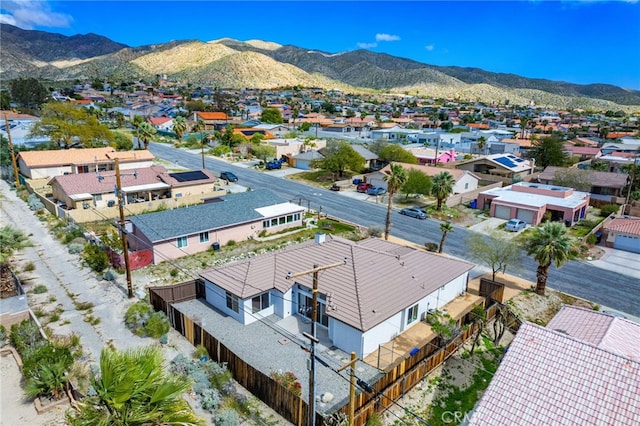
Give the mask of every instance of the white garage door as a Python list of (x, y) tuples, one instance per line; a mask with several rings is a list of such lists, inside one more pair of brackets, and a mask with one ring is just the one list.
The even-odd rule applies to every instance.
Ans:
[(496, 204), (494, 217), (504, 219), (511, 219), (511, 208), (507, 206), (503, 206), (497, 205)]
[(517, 209), (517, 219), (523, 220), (525, 222), (529, 225), (532, 225), (535, 212), (530, 210), (521, 209)]
[(615, 249), (623, 250), (635, 253), (640, 253), (640, 238), (636, 237), (626, 236), (622, 235), (618, 235), (615, 239), (614, 244)]

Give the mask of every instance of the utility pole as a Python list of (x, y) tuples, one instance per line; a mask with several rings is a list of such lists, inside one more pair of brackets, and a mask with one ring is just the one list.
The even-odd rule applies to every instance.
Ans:
[(10, 131), (10, 127), (7, 114), (5, 110), (4, 115), (5, 123), (8, 139), (8, 145), (13, 167), (15, 181), (16, 183), (16, 187), (19, 189), (21, 186), (19, 179), (17, 164), (13, 145)]
[(357, 359), (355, 352), (351, 352), (351, 358), (349, 362), (340, 367), (337, 371), (340, 372), (346, 368), (350, 366), (350, 381), (349, 404), (349, 411), (348, 416), (349, 426), (354, 426), (355, 408), (355, 391), (356, 381), (355, 370), (355, 366)]
[(314, 264), (313, 269), (293, 274), (288, 272), (286, 279), (296, 278), (300, 276), (312, 274), (313, 278), (312, 285), (312, 301), (310, 334), (304, 333), (302, 334), (310, 340), (310, 361), (309, 384), (309, 405), (308, 426), (315, 426), (315, 377), (316, 373), (315, 362), (315, 345), (319, 341), (315, 335), (317, 315), (318, 289), (319, 271), (329, 269), (347, 264), (346, 257), (342, 262), (321, 266)]
[(133, 290), (129, 257), (127, 235), (125, 227), (124, 204), (124, 199), (121, 184), (121, 178), (119, 164), (119, 158), (115, 158), (115, 162), (116, 182), (119, 211), (120, 220), (119, 224), (120, 234), (122, 241), (126, 273), (128, 295), (129, 299), (134, 297)]

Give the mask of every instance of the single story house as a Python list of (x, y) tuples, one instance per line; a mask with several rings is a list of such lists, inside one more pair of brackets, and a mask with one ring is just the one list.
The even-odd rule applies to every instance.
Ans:
[(626, 218), (616, 218), (614, 219), (603, 227), (603, 233), (607, 247), (612, 247), (616, 249), (623, 250), (635, 253), (640, 253), (640, 218), (624, 217)]
[(576, 157), (579, 161), (583, 161), (596, 159), (603, 155), (599, 147), (578, 146), (570, 144), (565, 144), (562, 151), (571, 157)]
[(225, 127), (232, 118), (224, 112), (204, 112), (198, 111), (193, 113), (192, 119), (194, 123), (202, 122), (203, 126), (203, 130), (219, 130)]
[(291, 131), (291, 128), (286, 124), (274, 124), (260, 123), (253, 126), (243, 126), (246, 127), (252, 127), (260, 129), (267, 131), (275, 137), (280, 138)]
[(262, 142), (276, 148), (275, 158), (282, 158), (283, 156), (289, 158), (301, 153), (313, 150), (317, 150), (326, 147), (326, 140), (322, 139), (316, 139), (308, 141), (302, 139), (297, 138), (293, 139), (275, 139), (265, 140)]
[(133, 238), (129, 238), (129, 245), (132, 251), (153, 249), (153, 263), (160, 262), (217, 248), (232, 241), (239, 241), (256, 238), (262, 233), (274, 233), (290, 228), (302, 226), (305, 208), (287, 201), (267, 190), (257, 190), (222, 196), (208, 200), (204, 204), (134, 216), (129, 218), (132, 225)]
[(149, 167), (153, 164), (155, 157), (149, 150), (117, 151), (111, 147), (91, 148), (60, 150), (26, 151), (19, 152), (17, 159), (20, 174), (30, 179), (39, 179), (70, 174), (93, 173), (114, 170), (116, 157), (119, 159), (121, 170)]
[[(592, 199), (613, 203), (617, 203), (619, 197), (624, 200), (624, 189), (627, 185), (628, 174), (624, 173), (617, 173), (597, 171), (582, 171), (585, 175), (590, 177), (591, 182), (591, 186), (589, 190)], [(567, 170), (560, 167), (548, 166), (543, 172), (538, 175), (537, 180), (541, 183), (553, 185), (555, 176), (558, 171)]]
[[(121, 172), (121, 185), (125, 204), (150, 201), (159, 199), (185, 196), (195, 194), (205, 194), (213, 192), (217, 178), (207, 170), (175, 172), (169, 172), (162, 166), (154, 166)], [(115, 171), (106, 171), (97, 173), (70, 174), (53, 177), (48, 183), (51, 187), (54, 200), (65, 204), (68, 209), (113, 207), (117, 202), (117, 196), (114, 190), (116, 183)]]
[[(7, 141), (10, 133), (12, 142), (15, 147), (33, 147), (39, 144), (50, 142), (50, 138), (46, 136), (31, 136), (30, 134), (32, 126), (40, 120), (40, 118), (32, 115), (3, 110), (4, 111), (0, 111), (0, 133)], [(7, 120), (9, 126), (7, 131)]]
[(529, 182), (520, 182), (506, 187), (495, 188), (479, 193), (477, 201), (478, 208), (490, 211), (490, 216), (505, 219), (517, 218), (531, 225), (537, 225), (541, 223), (547, 213), (551, 215), (550, 220), (555, 221), (561, 221), (570, 226), (584, 217), (590, 198), (588, 193), (576, 191), (571, 188), (548, 185)]
[(495, 154), (460, 162), (455, 168), (471, 171), (477, 175), (483, 175), (483, 174), (496, 176), (513, 181), (511, 182), (522, 180), (527, 176), (533, 173), (534, 165), (532, 161), (526, 160), (511, 154)]
[[(449, 172), (454, 178), (456, 182), (454, 186), (454, 194), (458, 194), (476, 190), (478, 187), (479, 178), (472, 173), (465, 170), (451, 169), (444, 169), (441, 167), (415, 164), (397, 163), (407, 170), (418, 170), (431, 177), (436, 175), (441, 172)], [(388, 165), (379, 171), (367, 174), (367, 182), (371, 183), (372, 185), (387, 188), (387, 184), (384, 178), (386, 176), (386, 172), (390, 170), (390, 165)]]
[(280, 251), (261, 255), (250, 259), (205, 270), (199, 275), (205, 282), (206, 300), (216, 309), (246, 325), (271, 315), (281, 318), (297, 315), (309, 318), (312, 301), (312, 274), (287, 279), (288, 275), (314, 266), (345, 262), (344, 266), (340, 265), (323, 271), (319, 278), (317, 327), (324, 328), (334, 346), (348, 353), (354, 351), (360, 359), (374, 351), (382, 344), (423, 320), (429, 311), (440, 308), (466, 291), (469, 274), (474, 264), (375, 238), (371, 238), (357, 242), (333, 236), (318, 233), (315, 240), (302, 243)]
[(324, 157), (321, 153), (315, 150), (311, 150), (302, 152), (291, 157), (290, 162), (293, 167), (304, 170), (312, 170), (312, 161), (323, 159)]
[(159, 131), (170, 132), (173, 130), (173, 126), (174, 120), (170, 117), (151, 117), (147, 120), (155, 129)]
[(637, 394), (640, 387), (640, 325), (612, 315), (574, 306), (564, 306), (546, 327), (527, 322), (523, 323), (504, 356), (488, 387), (467, 420), (469, 426), (527, 425), (631, 425), (640, 423), (640, 399)]
[(455, 149), (446, 149), (440, 150), (429, 148), (423, 146), (413, 147), (415, 146), (405, 147), (404, 148), (418, 159), (419, 164), (423, 164), (434, 165), (438, 163), (448, 163), (456, 161), (456, 154)]
[(353, 144), (350, 146), (360, 155), (365, 159), (365, 168), (374, 169), (379, 168), (386, 163), (378, 161), (378, 155), (372, 152), (363, 145)]
[(408, 137), (409, 135), (422, 133), (420, 130), (412, 129), (406, 129), (396, 125), (388, 129), (383, 128), (375, 129), (370, 131), (370, 136), (372, 140), (382, 140), (392, 142), (401, 142), (409, 140)]

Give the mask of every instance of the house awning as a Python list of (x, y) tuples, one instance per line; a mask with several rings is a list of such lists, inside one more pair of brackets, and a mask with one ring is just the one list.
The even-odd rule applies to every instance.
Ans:
[(90, 200), (94, 199), (93, 198), (93, 196), (91, 194), (87, 193), (81, 193), (79, 194), (74, 194), (69, 196), (69, 198), (75, 201)]
[(280, 216), (286, 214), (304, 211), (305, 208), (296, 204), (287, 202), (288, 203), (284, 203), (255, 209), (258, 213), (265, 217), (271, 217)]
[(145, 191), (155, 190), (162, 189), (169, 189), (172, 187), (165, 183), (157, 182), (159, 183), (154, 183), (134, 186), (124, 187), (122, 188), (123, 192), (128, 193), (132, 192)]

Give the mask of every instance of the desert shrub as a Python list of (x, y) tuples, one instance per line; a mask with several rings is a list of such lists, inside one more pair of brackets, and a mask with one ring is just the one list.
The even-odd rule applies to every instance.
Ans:
[(175, 278), (178, 275), (179, 271), (177, 268), (172, 268), (170, 271), (170, 276)]
[(43, 209), (45, 207), (44, 205), (36, 194), (30, 194), (27, 199), (27, 203), (28, 203), (31, 210), (36, 211)]
[(276, 382), (290, 391), (296, 395), (301, 396), (301, 385), (294, 373), (291, 372), (273, 371), (269, 374)]
[(33, 346), (26, 348), (21, 354), (23, 362), (23, 374), (27, 379), (37, 370), (39, 366), (52, 364), (57, 362), (61, 362), (66, 370), (73, 362), (73, 357), (69, 348), (61, 347), (57, 347), (47, 341), (43, 341), (46, 343), (39, 345), (37, 344)]
[(378, 227), (369, 227), (367, 230), (367, 234), (372, 237), (381, 237), (383, 233), (383, 232), (382, 228)]
[(214, 411), (219, 407), (221, 399), (220, 393), (217, 389), (209, 388), (202, 391), (200, 395), (200, 403), (202, 408), (209, 411)]
[(79, 238), (83, 239), (84, 241), (84, 233), (83, 229), (77, 226), (69, 227), (63, 235), (62, 240), (63, 244), (67, 244), (71, 243), (74, 239)]
[(32, 399), (42, 396), (51, 396), (57, 400), (63, 397), (67, 382), (66, 371), (66, 367), (63, 361), (58, 361), (39, 365), (27, 375), (25, 372), (26, 383), (24, 389), (26, 396)]
[(195, 359), (200, 359), (203, 357), (209, 357), (209, 354), (207, 349), (204, 345), (200, 344), (201, 345), (197, 345), (194, 351), (193, 356)]
[(29, 262), (25, 265), (24, 270), (26, 272), (30, 272), (35, 270), (35, 264), (33, 262)]
[(113, 281), (115, 280), (117, 276), (115, 272), (111, 269), (107, 269), (103, 274), (103, 279), (107, 281)]
[(140, 301), (131, 305), (125, 314), (125, 325), (135, 334), (142, 337), (150, 337), (158, 339), (169, 332), (170, 326), (169, 322), (165, 314), (161, 312), (154, 312), (152, 306), (145, 301)]
[(613, 213), (617, 213), (618, 212), (620, 207), (618, 205), (614, 204), (606, 204), (608, 205), (603, 205), (600, 209), (600, 216), (605, 217), (609, 216)]
[(235, 410), (231, 409), (227, 409), (219, 412), (214, 415), (214, 424), (221, 426), (234, 426), (239, 425), (239, 415)]
[(230, 147), (226, 145), (219, 145), (210, 150), (211, 154), (218, 157), (221, 157), (230, 153), (231, 151)]
[(162, 312), (158, 311), (153, 313), (148, 319), (146, 324), (144, 328), (145, 335), (154, 338), (160, 338), (168, 333), (170, 328), (170, 324), (166, 315)]
[(87, 243), (84, 248), (84, 258), (89, 267), (96, 272), (100, 273), (104, 270), (109, 266), (109, 258), (106, 252), (100, 247), (95, 244)]
[(71, 243), (68, 247), (68, 252), (71, 254), (77, 254), (81, 253), (84, 249), (84, 244)]
[(36, 294), (40, 294), (44, 293), (48, 291), (46, 286), (42, 284), (38, 284), (32, 289), (32, 293)]
[(5, 345), (7, 338), (7, 331), (4, 325), (0, 325), (0, 347), (2, 347)]
[(587, 238), (586, 240), (587, 244), (591, 245), (595, 245), (597, 241), (597, 238), (595, 234), (590, 234)]
[(438, 249), (438, 243), (428, 242), (426, 243), (425, 244), (425, 249), (428, 251), (432, 252), (436, 252)]
[(10, 342), (15, 349), (21, 354), (22, 354), (27, 347), (35, 345), (38, 342), (44, 340), (37, 325), (33, 322), (29, 320), (24, 320), (17, 324), (13, 324), (11, 327), (10, 338)]
[(234, 240), (230, 240), (227, 242), (227, 246), (232, 247), (236, 245), (236, 241)]

